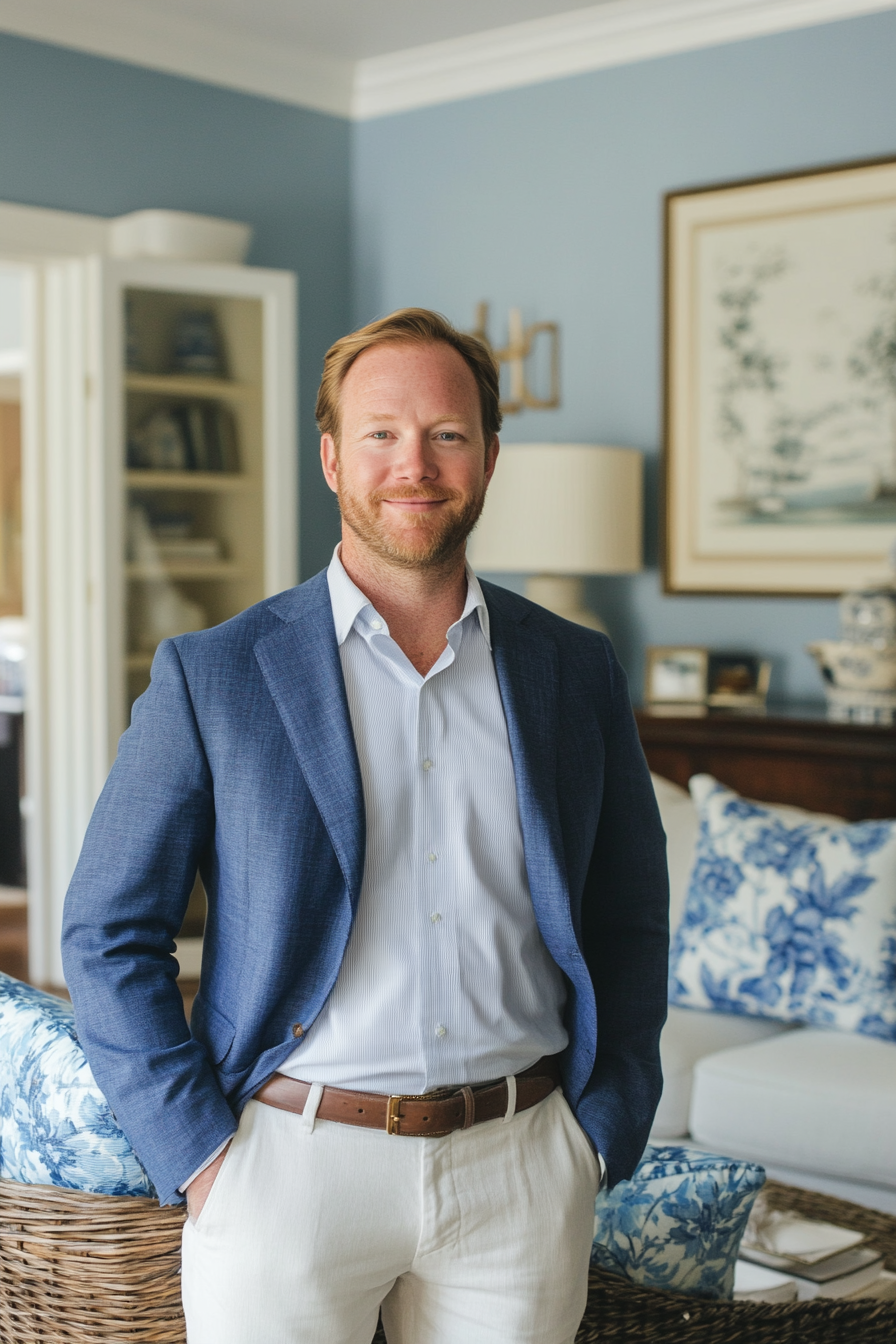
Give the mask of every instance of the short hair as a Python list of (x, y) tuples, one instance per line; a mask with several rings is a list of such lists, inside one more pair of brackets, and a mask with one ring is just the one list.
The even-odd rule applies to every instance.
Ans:
[(315, 412), (320, 431), (331, 435), (339, 443), (341, 390), (347, 373), (357, 358), (368, 349), (385, 343), (446, 344), (458, 352), (472, 372), (478, 388), (484, 437), (488, 446), (501, 427), (502, 419), (499, 403), (499, 369), (491, 350), (479, 337), (458, 331), (442, 314), (421, 308), (404, 308), (371, 323), (337, 340), (326, 353)]

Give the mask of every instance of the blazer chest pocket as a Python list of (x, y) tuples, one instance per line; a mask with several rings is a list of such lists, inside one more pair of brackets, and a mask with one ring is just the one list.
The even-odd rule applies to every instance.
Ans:
[(202, 1001), (200, 997), (194, 1004), (191, 1022), (192, 1034), (205, 1048), (211, 1062), (216, 1066), (223, 1064), (232, 1047), (236, 1032), (236, 1028), (226, 1016), (209, 1003)]

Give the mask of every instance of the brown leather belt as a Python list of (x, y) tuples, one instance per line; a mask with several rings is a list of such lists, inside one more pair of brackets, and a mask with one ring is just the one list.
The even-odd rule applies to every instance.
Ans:
[[(316, 1114), (318, 1118), (350, 1125), (382, 1129), (393, 1135), (437, 1138), (488, 1120), (503, 1118), (508, 1108), (508, 1087), (505, 1079), (493, 1083), (444, 1089), (419, 1096), (368, 1093), (325, 1086)], [(557, 1056), (546, 1057), (516, 1076), (516, 1112), (528, 1109), (547, 1097), (561, 1083)], [(312, 1085), (275, 1073), (254, 1095), (254, 1099), (279, 1109), (301, 1114)]]

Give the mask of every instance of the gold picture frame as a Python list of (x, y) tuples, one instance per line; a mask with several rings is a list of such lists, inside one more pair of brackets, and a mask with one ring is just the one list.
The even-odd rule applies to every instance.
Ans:
[(887, 557), (896, 540), (896, 160), (888, 159), (670, 193), (665, 202), (665, 435), (664, 588), (672, 593), (832, 594), (892, 578)]

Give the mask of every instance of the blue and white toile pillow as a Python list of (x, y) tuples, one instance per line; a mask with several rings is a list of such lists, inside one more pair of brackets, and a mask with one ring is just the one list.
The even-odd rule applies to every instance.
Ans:
[(852, 824), (747, 801), (706, 774), (693, 777), (689, 787), (700, 812), (700, 832), (683, 915), (673, 939), (670, 968), (670, 1002), (685, 1007), (716, 1010), (858, 1032), (896, 1041), (896, 821), (874, 821)]
[(76, 1034), (71, 1004), (0, 973), (0, 1177), (28, 1184), (44, 1184), (110, 1195), (155, 1195), (154, 1188), (96, 1084)]
[(649, 1146), (631, 1180), (622, 1182), (596, 1199), (592, 1265), (622, 1276), (641, 1285), (711, 1299), (732, 1298), (737, 1251), (754, 1201), (766, 1178), (763, 1168), (753, 1163), (726, 1158), (686, 1148)]

